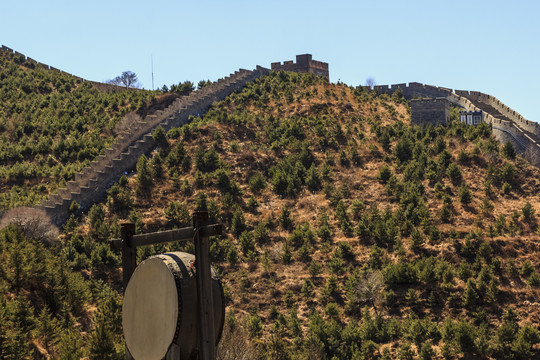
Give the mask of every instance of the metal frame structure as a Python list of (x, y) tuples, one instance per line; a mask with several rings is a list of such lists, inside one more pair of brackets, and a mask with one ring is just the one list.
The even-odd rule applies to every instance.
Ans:
[[(121, 239), (110, 240), (111, 249), (122, 251), (123, 287), (124, 292), (137, 264), (137, 247), (170, 242), (182, 242), (193, 240), (195, 247), (195, 259), (198, 306), (199, 351), (198, 356), (199, 360), (216, 360), (216, 354), (213, 300), (211, 281), (211, 267), (209, 255), (210, 243), (209, 236), (222, 235), (222, 224), (209, 224), (208, 212), (194, 212), (193, 217), (193, 227), (189, 227), (167, 231), (135, 235), (135, 225), (131, 223), (121, 223)], [(172, 345), (165, 359), (170, 360), (180, 360), (179, 353)], [(126, 347), (126, 360), (133, 360), (132, 356)]]

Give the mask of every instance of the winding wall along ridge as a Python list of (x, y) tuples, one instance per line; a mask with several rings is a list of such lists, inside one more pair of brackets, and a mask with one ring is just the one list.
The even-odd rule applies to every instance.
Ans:
[[(106, 92), (112, 92), (123, 91), (127, 89), (123, 86), (116, 85), (87, 80), (78, 76), (69, 73), (43, 63), (39, 62), (4, 45), (0, 46), (0, 51), (11, 55), (18, 56), (22, 57), (26, 63), (27, 62), (32, 63), (34, 66), (39, 67), (45, 70), (50, 70), (59, 72), (75, 78), (78, 82), (88, 82), (90, 83), (101, 91)], [(135, 88), (131, 88), (128, 90), (135, 91), (140, 90)]]
[(451, 103), (470, 111), (483, 111), (484, 115), (484, 121), (491, 124), (494, 136), (502, 142), (511, 141), (518, 152), (526, 155), (533, 165), (540, 166), (540, 124), (526, 119), (520, 114), (506, 105), (496, 98), (490, 95), (475, 91), (459, 90), (453, 90), (448, 88), (431, 86), (415, 82), (408, 83), (376, 86), (373, 89), (380, 93), (387, 93), (392, 94), (400, 89), (406, 99), (410, 99), (417, 96), (434, 98), (441, 97), (447, 98)]
[(174, 101), (168, 108), (134, 121), (129, 131), (120, 134), (111, 148), (105, 150), (105, 154), (99, 156), (80, 172), (75, 175), (75, 180), (67, 182), (66, 187), (58, 190), (57, 194), (52, 194), (40, 204), (34, 207), (44, 210), (49, 216), (53, 222), (59, 225), (65, 222), (70, 214), (68, 210), (73, 200), (81, 205), (81, 210), (85, 210), (105, 197), (107, 189), (126, 172), (134, 168), (138, 159), (142, 155), (150, 152), (155, 146), (152, 133), (159, 125), (167, 131), (174, 127), (178, 127), (188, 122), (191, 116), (201, 116), (209, 109), (213, 102), (223, 100), (233, 92), (241, 89), (249, 82), (269, 73), (268, 69), (259, 66), (254, 70), (241, 69), (233, 74), (201, 89)]

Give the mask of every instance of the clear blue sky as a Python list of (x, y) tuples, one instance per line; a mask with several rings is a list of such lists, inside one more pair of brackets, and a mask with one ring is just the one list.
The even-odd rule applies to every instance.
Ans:
[(482, 91), (495, 96), (530, 120), (540, 121), (540, 60), (540, 2), (535, 0), (491, 1), (462, 0), (442, 1), (399, 0), (339, 1), (302, 0), (254, 1), (107, 0), (81, 1), (4, 0), (1, 8), (0, 43), (35, 59), (90, 80), (102, 81), (112, 78), (126, 70), (135, 71), (145, 88), (151, 88), (151, 54), (154, 60), (155, 87), (187, 80), (218, 79), (241, 67), (251, 69), (258, 65), (269, 67), (272, 61), (294, 60), (296, 54), (311, 53), (314, 59), (330, 63), (331, 82), (339, 80), (351, 85), (364, 84), (367, 77), (374, 77), (379, 85), (414, 81), (452, 88)]

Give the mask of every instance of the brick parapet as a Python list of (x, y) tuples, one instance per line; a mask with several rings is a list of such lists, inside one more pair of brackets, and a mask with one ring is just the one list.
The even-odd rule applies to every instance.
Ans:
[(328, 63), (312, 60), (312, 54), (304, 54), (302, 55), (296, 55), (296, 63), (292, 61), (284, 61), (283, 64), (281, 62), (277, 62), (271, 63), (271, 70), (278, 71), (289, 71), (303, 73), (311, 73), (316, 75), (323, 76), (329, 78), (329, 67)]

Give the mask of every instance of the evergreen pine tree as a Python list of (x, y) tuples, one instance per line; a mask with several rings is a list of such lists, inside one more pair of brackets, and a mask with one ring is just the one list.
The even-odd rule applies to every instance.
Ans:
[(46, 350), (50, 353), (50, 346), (55, 344), (57, 340), (57, 334), (59, 327), (58, 320), (52, 316), (47, 306), (45, 306), (40, 313), (36, 321), (36, 326), (34, 332), (36, 337), (41, 339)]
[(78, 360), (84, 356), (83, 340), (79, 332), (71, 329), (66, 329), (60, 336), (58, 347), (58, 352), (59, 360)]
[(137, 196), (141, 197), (145, 195), (147, 190), (149, 189), (152, 183), (151, 173), (148, 160), (144, 154), (138, 160), (136, 165), (137, 175), (137, 189), (136, 187)]
[(116, 353), (116, 349), (114, 343), (114, 337), (111, 331), (105, 325), (101, 323), (96, 325), (96, 329), (92, 334), (90, 338), (90, 349), (89, 360), (120, 360)]

